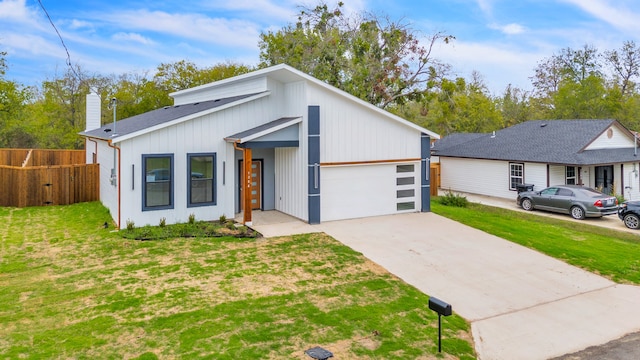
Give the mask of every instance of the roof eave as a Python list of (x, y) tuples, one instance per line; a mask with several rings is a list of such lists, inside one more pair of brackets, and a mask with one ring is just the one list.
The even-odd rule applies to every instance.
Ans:
[(170, 94), (170, 96), (179, 96), (220, 86), (230, 83), (263, 76), (267, 76), (281, 70), (285, 70), (297, 76), (332, 92), (339, 94), (368, 108), (382, 115), (420, 132), (428, 135), (433, 139), (440, 139), (440, 135), (400, 117), (391, 113), (372, 104), (326, 83), (288, 65), (284, 64), (277, 65), (245, 74), (192, 88), (179, 91)]
[(124, 141), (152, 132), (183, 122), (199, 117), (214, 113), (220, 111), (248, 102), (270, 95), (270, 91), (266, 91), (249, 97), (245, 98), (217, 107), (209, 109), (178, 118), (174, 120), (153, 126), (128, 134), (116, 137), (111, 139), (114, 143), (118, 143)]

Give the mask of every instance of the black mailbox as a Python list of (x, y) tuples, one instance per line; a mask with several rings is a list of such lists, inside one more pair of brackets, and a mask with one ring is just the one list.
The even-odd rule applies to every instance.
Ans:
[(442, 327), (441, 316), (448, 316), (452, 315), (452, 309), (451, 305), (441, 300), (434, 297), (430, 297), (428, 303), (428, 308), (434, 311), (438, 314), (438, 352), (441, 352), (442, 344), (442, 333), (441, 329)]
[(429, 308), (429, 309), (433, 310), (439, 314), (439, 315), (448, 316), (452, 315), (452, 309), (451, 305), (439, 299), (430, 296), (428, 304)]

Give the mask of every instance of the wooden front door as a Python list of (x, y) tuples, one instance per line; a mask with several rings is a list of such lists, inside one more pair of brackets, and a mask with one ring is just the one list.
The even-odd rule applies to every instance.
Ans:
[[(251, 185), (250, 194), (252, 209), (261, 209), (262, 187), (262, 160), (253, 160), (251, 167)], [(241, 186), (240, 191), (240, 207), (242, 211), (242, 192), (243, 190)], [(241, 173), (241, 179), (240, 184), (244, 184), (244, 178), (242, 170)], [(241, 159), (239, 168), (242, 169), (243, 167), (243, 163)]]

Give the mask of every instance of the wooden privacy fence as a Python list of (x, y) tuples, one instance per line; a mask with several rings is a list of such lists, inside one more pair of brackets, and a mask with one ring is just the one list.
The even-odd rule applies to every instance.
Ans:
[(58, 205), (65, 205), (79, 202), (94, 201), (99, 200), (99, 164), (85, 164), (84, 151), (80, 150), (42, 150), (0, 149), (0, 206), (24, 207), (29, 206)]
[(440, 186), (440, 164), (438, 163), (432, 163), (430, 166), (430, 195), (433, 196), (437, 196), (438, 194), (438, 190)]
[(0, 149), (0, 165), (3, 165), (19, 167), (40, 166), (67, 165), (72, 165), (85, 164), (85, 150), (58, 150), (36, 149)]

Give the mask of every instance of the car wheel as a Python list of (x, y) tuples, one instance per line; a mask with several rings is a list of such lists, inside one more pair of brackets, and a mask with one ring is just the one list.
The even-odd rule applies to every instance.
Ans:
[(531, 199), (526, 198), (521, 201), (521, 206), (524, 210), (529, 211), (533, 210), (533, 205)]
[(630, 228), (631, 229), (636, 229), (640, 228), (640, 219), (637, 215), (633, 214), (628, 214), (624, 216), (623, 221), (626, 227)]
[(577, 206), (573, 206), (570, 210), (571, 215), (574, 219), (581, 220), (585, 218), (585, 212), (581, 207)]

